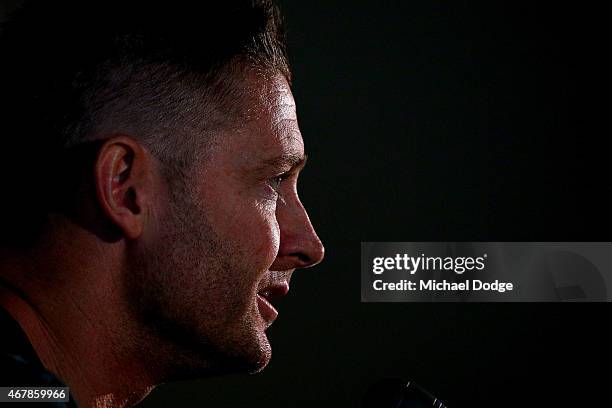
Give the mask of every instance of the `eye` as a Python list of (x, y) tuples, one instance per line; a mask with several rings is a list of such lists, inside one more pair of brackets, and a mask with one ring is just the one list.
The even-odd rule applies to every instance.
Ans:
[(269, 180), (269, 183), (272, 188), (278, 193), (280, 192), (278, 191), (282, 185), (282, 183), (291, 175), (288, 173), (284, 173), (282, 174), (274, 177)]

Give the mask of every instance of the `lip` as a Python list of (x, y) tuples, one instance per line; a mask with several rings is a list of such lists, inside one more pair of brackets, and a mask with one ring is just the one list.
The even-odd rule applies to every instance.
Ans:
[(261, 289), (257, 294), (257, 302), (259, 311), (264, 320), (270, 325), (274, 322), (278, 315), (278, 312), (269, 300), (286, 295), (289, 290), (288, 282), (282, 281), (267, 286)]
[(261, 315), (270, 326), (274, 321), (278, 315), (278, 311), (272, 305), (264, 296), (258, 293), (257, 298), (258, 308)]

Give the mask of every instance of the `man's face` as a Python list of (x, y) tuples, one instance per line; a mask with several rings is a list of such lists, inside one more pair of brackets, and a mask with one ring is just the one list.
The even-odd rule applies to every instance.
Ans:
[[(280, 75), (273, 78), (251, 78), (246, 82), (252, 91), (247, 97), (248, 119), (237, 129), (228, 130), (220, 134), (195, 173), (187, 176), (186, 188), (178, 189), (164, 199), (171, 204), (157, 216), (157, 223), (142, 240), (137, 270), (129, 276), (128, 287), (131, 297), (138, 299), (136, 310), (141, 320), (161, 336), (178, 346), (196, 370), (203, 368), (213, 371), (260, 371), (271, 358), (271, 348), (265, 333), (276, 317), (276, 312), (267, 299), (286, 294), (293, 269), (314, 265), (322, 260), (323, 248), (297, 195), (297, 178), (305, 159), (303, 141), (298, 127), (294, 101), (286, 80)], [(198, 368), (198, 360), (207, 366)]]

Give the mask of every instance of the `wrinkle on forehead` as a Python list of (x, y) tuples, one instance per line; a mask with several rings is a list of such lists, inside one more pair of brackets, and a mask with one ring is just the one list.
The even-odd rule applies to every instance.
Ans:
[(232, 157), (231, 161), (235, 163), (241, 175), (249, 175), (266, 161), (279, 156), (304, 156), (304, 146), (298, 124), (294, 99), (286, 79), (281, 74), (264, 76), (256, 73), (251, 73), (241, 82), (244, 90), (242, 102), (243, 106), (242, 114), (238, 121), (238, 127), (224, 129), (225, 141), (217, 146), (228, 155)]
[(248, 121), (259, 120), (266, 114), (272, 116), (272, 122), (275, 124), (283, 120), (290, 120), (297, 121), (295, 102), (288, 83), (282, 74), (266, 74), (258, 72), (247, 71), (243, 81), (245, 98), (250, 99), (253, 103), (248, 103), (245, 112), (244, 120)]
[(264, 78), (260, 77), (258, 83), (255, 83), (253, 88), (259, 91), (256, 96), (257, 105), (252, 112), (256, 114), (255, 120), (265, 119), (269, 121), (269, 125), (276, 139), (284, 145), (286, 144), (293, 145), (297, 144), (301, 148), (303, 148), (303, 142), (298, 124), (295, 102), (289, 86), (286, 80), (281, 74)]
[(282, 119), (276, 123), (272, 123), (272, 129), (274, 134), (278, 141), (284, 144), (292, 144), (296, 143), (301, 146), (303, 143), (301, 133), (298, 126), (297, 120)]

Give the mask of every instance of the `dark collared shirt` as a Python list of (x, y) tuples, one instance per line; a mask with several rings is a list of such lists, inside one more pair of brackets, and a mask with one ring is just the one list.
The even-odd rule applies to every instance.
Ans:
[[(57, 377), (45, 369), (20, 325), (2, 308), (0, 308), (0, 386), (17, 388), (26, 386), (33, 387), (67, 387)], [(47, 407), (60, 408), (77, 408), (76, 404), (70, 394), (70, 402), (66, 403), (59, 402), (51, 403), (34, 402), (30, 403), (24, 402), (14, 403), (17, 407), (25, 408), (29, 406), (41, 408)], [(0, 403), (1, 406), (7, 406), (6, 403)]]

